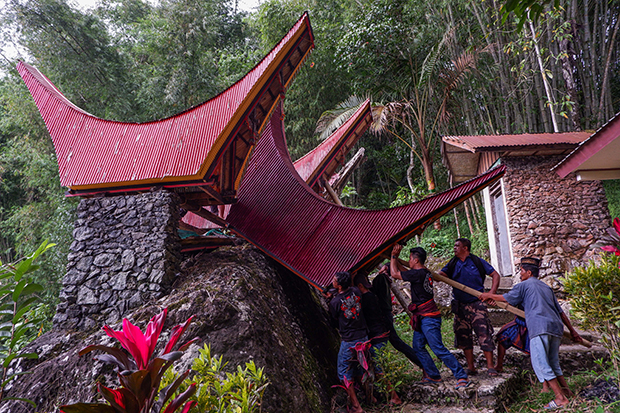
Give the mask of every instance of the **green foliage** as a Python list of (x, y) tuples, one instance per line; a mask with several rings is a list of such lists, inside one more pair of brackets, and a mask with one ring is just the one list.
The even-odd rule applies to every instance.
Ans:
[(574, 316), (582, 321), (586, 327), (593, 328), (601, 334), (603, 344), (609, 352), (615, 369), (617, 378), (620, 380), (620, 256), (607, 253), (602, 253), (600, 265), (592, 261), (585, 267), (576, 267), (567, 275), (564, 283), (566, 292), (571, 296), (571, 303)]
[[(269, 383), (262, 368), (257, 368), (253, 361), (247, 362), (244, 369), (240, 366), (232, 373), (223, 371), (227, 364), (223, 362), (222, 356), (213, 356), (209, 345), (205, 344), (203, 348), (199, 350), (200, 354), (194, 361), (192, 365), (192, 373), (184, 381), (178, 390), (182, 392), (192, 384), (196, 383), (197, 391), (191, 399), (196, 402), (197, 411), (201, 413), (251, 413), (259, 411), (264, 392)], [(161, 388), (165, 387), (174, 381), (174, 373), (170, 371), (163, 377)]]
[(37, 353), (28, 353), (24, 351), (26, 345), (36, 337), (36, 333), (40, 319), (29, 318), (38, 300), (37, 293), (43, 290), (43, 286), (32, 281), (26, 276), (38, 269), (38, 265), (32, 264), (36, 259), (55, 245), (45, 241), (34, 253), (18, 262), (3, 264), (0, 260), (0, 357), (2, 376), (0, 384), (0, 402), (4, 400), (19, 400), (24, 401), (36, 407), (34, 402), (25, 398), (5, 398), (4, 394), (6, 387), (18, 376), (25, 373), (16, 373), (9, 375), (9, 367), (12, 361), (20, 358), (37, 359)]
[(377, 363), (381, 367), (383, 374), (379, 375), (375, 383), (375, 384), (379, 391), (385, 395), (386, 400), (390, 400), (390, 393), (393, 389), (396, 393), (403, 382), (404, 372), (410, 368), (399, 359), (394, 351), (390, 351), (388, 347), (386, 346), (375, 352), (375, 355)]
[(608, 203), (609, 212), (612, 217), (620, 217), (620, 180), (603, 180), (602, 182), (605, 192)]
[(409, 204), (423, 199), (429, 195), (429, 191), (425, 187), (425, 186), (420, 184), (415, 186), (413, 191), (408, 187), (401, 187), (396, 191), (395, 198), (390, 205), (390, 208)]

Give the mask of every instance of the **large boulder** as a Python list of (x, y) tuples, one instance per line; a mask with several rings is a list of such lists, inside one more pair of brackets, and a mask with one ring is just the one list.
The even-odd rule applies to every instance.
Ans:
[[(150, 318), (164, 308), (170, 309), (163, 334), (168, 334), (171, 327), (194, 315), (193, 323), (184, 338), (200, 337), (200, 345), (189, 347), (195, 357), (204, 343), (210, 343), (212, 353), (222, 355), (231, 370), (252, 359), (260, 367), (264, 367), (270, 383), (265, 393), (263, 411), (276, 412), (316, 412), (329, 411), (330, 387), (336, 380), (335, 364), (339, 341), (336, 333), (329, 326), (325, 309), (315, 291), (305, 282), (249, 245), (243, 245), (187, 258), (170, 294), (156, 301), (145, 303), (125, 316), (143, 329)], [(10, 388), (8, 396), (30, 398), (38, 404), (37, 411), (56, 411), (59, 405), (77, 402), (91, 402), (97, 399), (95, 383), (99, 381), (108, 386), (117, 386), (117, 380), (112, 367), (93, 360), (91, 354), (80, 358), (76, 353), (82, 348), (92, 344), (115, 345), (98, 327), (89, 332), (71, 331), (56, 329), (43, 335), (30, 345), (30, 350), (40, 354), (39, 360), (23, 362), (13, 367), (13, 371), (31, 370), (32, 374), (20, 377)], [(32, 407), (22, 402), (10, 402), (0, 406), (0, 412), (20, 413), (32, 411)], [(113, 328), (120, 329), (120, 320)], [(193, 357), (184, 358), (189, 364)]]

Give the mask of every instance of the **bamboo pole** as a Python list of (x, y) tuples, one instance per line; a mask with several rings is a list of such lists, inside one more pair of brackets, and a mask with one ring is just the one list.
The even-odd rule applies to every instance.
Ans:
[[(434, 280), (443, 282), (448, 284), (455, 288), (474, 296), (478, 298), (482, 293), (455, 281), (451, 279), (431, 271)], [(524, 311), (512, 306), (505, 302), (496, 301), (496, 305), (501, 308), (514, 314), (525, 319), (525, 315)], [(587, 340), (582, 338), (581, 344), (588, 348), (592, 347), (592, 343)], [(564, 336), (572, 340), (572, 337), (568, 331), (564, 331)]]

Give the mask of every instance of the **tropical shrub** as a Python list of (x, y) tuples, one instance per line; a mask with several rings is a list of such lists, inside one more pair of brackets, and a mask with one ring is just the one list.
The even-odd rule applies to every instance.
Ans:
[(573, 315), (582, 321), (585, 327), (592, 328), (601, 334), (602, 343), (610, 353), (612, 363), (619, 379), (620, 378), (620, 255), (606, 253), (601, 256), (601, 261), (598, 265), (592, 260), (586, 267), (576, 267), (566, 276), (565, 289), (571, 297), (571, 302)]
[[(196, 401), (197, 411), (201, 413), (252, 413), (260, 410), (262, 400), (264, 392), (269, 383), (263, 372), (264, 368), (257, 368), (253, 361), (246, 362), (244, 369), (240, 366), (232, 373), (227, 373), (223, 371), (227, 363), (223, 362), (222, 356), (218, 357), (212, 355), (210, 346), (205, 344), (203, 349), (199, 350), (200, 354), (193, 362), (190, 375), (179, 388), (177, 392), (183, 392), (195, 381), (196, 391), (190, 400)], [(174, 381), (174, 372), (170, 369), (164, 376), (160, 388), (164, 388)]]
[(117, 374), (121, 387), (117, 389), (108, 388), (98, 383), (98, 392), (110, 404), (83, 403), (61, 406), (60, 410), (65, 413), (173, 413), (182, 407), (182, 413), (188, 412), (197, 402), (187, 400), (196, 392), (196, 385), (192, 384), (182, 393), (175, 396), (177, 390), (189, 374), (189, 370), (182, 374), (165, 387), (160, 389), (161, 378), (171, 366), (196, 339), (191, 340), (173, 351), (177, 343), (191, 322), (192, 316), (184, 323), (173, 327), (169, 340), (161, 354), (155, 358), (153, 355), (167, 315), (167, 308), (150, 320), (145, 333), (126, 319), (123, 320), (121, 331), (116, 331), (107, 326), (102, 327), (107, 335), (118, 340), (129, 355), (122, 349), (100, 345), (90, 345), (79, 352), (80, 356), (96, 350), (106, 353), (94, 357), (103, 362), (115, 364), (118, 368)]
[(32, 262), (55, 245), (44, 241), (34, 253), (22, 260), (15, 263), (0, 264), (0, 359), (2, 370), (2, 376), (0, 384), (0, 401), (11, 400), (19, 400), (27, 402), (36, 407), (34, 402), (26, 398), (10, 397), (4, 397), (6, 386), (18, 376), (30, 372), (20, 372), (9, 374), (9, 366), (13, 360), (21, 358), (35, 359), (39, 356), (35, 353), (26, 353), (25, 346), (36, 337), (36, 331), (41, 320), (27, 317), (34, 312), (33, 308), (38, 300), (36, 293), (43, 290), (42, 286), (33, 282), (24, 276), (40, 268)]

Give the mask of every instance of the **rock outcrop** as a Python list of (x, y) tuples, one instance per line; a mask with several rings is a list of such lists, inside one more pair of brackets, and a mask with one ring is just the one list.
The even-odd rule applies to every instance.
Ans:
[[(163, 333), (194, 315), (194, 321), (184, 338), (200, 337), (201, 341), (190, 349), (196, 356), (204, 343), (210, 343), (212, 352), (223, 356), (230, 370), (252, 359), (259, 367), (263, 367), (271, 383), (265, 393), (263, 411), (282, 412), (328, 412), (331, 394), (330, 387), (336, 380), (335, 363), (339, 341), (327, 321), (327, 315), (315, 291), (305, 282), (265, 256), (248, 244), (187, 258), (181, 266), (182, 272), (175, 281), (168, 295), (144, 303), (124, 316), (143, 328), (152, 316), (167, 306), (169, 314)], [(26, 361), (15, 367), (15, 371), (31, 370), (32, 374), (20, 377), (10, 390), (8, 396), (31, 398), (38, 404), (37, 411), (55, 411), (59, 405), (81, 401), (88, 402), (96, 399), (95, 383), (99, 381), (108, 386), (116, 386), (117, 380), (112, 367), (93, 360), (91, 356), (78, 357), (77, 351), (90, 344), (114, 344), (98, 326), (87, 331), (55, 328), (32, 343), (29, 350), (39, 352), (40, 360)], [(19, 401), (2, 404), (0, 412), (22, 413), (32, 411), (32, 407)], [(121, 329), (118, 323), (113, 328)]]

